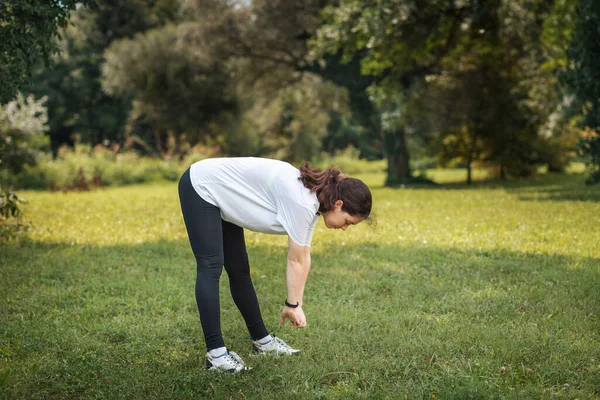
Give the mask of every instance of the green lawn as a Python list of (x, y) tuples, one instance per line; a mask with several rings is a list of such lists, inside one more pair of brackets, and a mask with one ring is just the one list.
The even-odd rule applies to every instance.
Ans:
[(195, 265), (184, 229), (174, 183), (109, 189), (80, 193), (19, 192), (26, 199), (25, 216), (33, 222), (27, 240), (0, 245), (0, 398), (13, 399), (230, 399), (331, 399), (600, 398), (600, 187), (586, 187), (580, 175), (545, 177), (505, 184), (477, 183), (473, 188), (460, 184), (391, 190), (380, 186), (384, 175), (375, 173), (362, 176), (373, 188), (377, 225), (351, 227), (347, 232), (326, 230), (321, 221), (313, 240), (313, 263), (306, 289), (305, 308), (309, 325), (305, 331), (277, 324), (285, 294), (286, 238), (246, 232), (253, 277), (267, 327), (304, 353), (294, 358), (252, 358), (246, 328), (230, 297), (225, 272), (221, 288), (223, 330), (228, 347), (241, 355), (254, 370), (238, 375), (211, 374), (204, 369), (204, 346), (194, 298)]

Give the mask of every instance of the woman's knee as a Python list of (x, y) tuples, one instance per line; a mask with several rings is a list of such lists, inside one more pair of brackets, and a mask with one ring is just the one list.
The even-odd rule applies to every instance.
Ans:
[(228, 275), (230, 283), (234, 285), (243, 285), (252, 284), (250, 272), (249, 268), (247, 269), (240, 268), (233, 271), (227, 270)]
[(222, 252), (221, 254), (217, 254), (199, 257), (196, 257), (197, 265), (197, 269), (198, 273), (218, 274), (220, 276), (224, 262), (224, 258)]

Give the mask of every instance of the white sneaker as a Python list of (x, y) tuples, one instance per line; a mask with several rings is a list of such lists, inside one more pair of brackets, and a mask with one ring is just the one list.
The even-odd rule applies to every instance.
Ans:
[(250, 370), (250, 367), (246, 367), (243, 361), (235, 352), (231, 351), (227, 351), (221, 355), (217, 357), (212, 357), (208, 352), (206, 355), (206, 365), (207, 369), (213, 371), (226, 372), (230, 372), (234, 373), (239, 372), (243, 370)]
[(266, 353), (280, 355), (293, 355), (297, 354), (301, 352), (301, 350), (294, 349), (290, 346), (285, 343), (282, 339), (273, 336), (273, 339), (267, 343), (262, 345), (257, 341), (252, 341), (252, 349), (254, 353), (259, 353), (264, 354)]

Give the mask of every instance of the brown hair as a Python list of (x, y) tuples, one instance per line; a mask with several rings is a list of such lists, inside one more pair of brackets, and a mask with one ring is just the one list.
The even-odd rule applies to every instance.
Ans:
[(324, 170), (317, 168), (311, 168), (309, 163), (305, 162), (299, 168), (301, 176), (298, 178), (311, 192), (315, 192), (320, 203), (319, 212), (322, 213), (332, 210), (337, 200), (343, 200), (342, 210), (353, 216), (357, 216), (367, 219), (371, 213), (372, 203), (372, 196), (370, 190), (361, 180), (354, 178), (350, 178), (346, 175), (340, 172), (336, 167), (332, 166)]

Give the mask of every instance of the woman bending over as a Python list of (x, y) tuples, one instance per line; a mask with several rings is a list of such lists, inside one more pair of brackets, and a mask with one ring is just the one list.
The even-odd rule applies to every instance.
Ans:
[(312, 168), (306, 162), (298, 169), (283, 161), (260, 158), (214, 158), (196, 162), (181, 176), (178, 188), (181, 207), (191, 247), (197, 263), (195, 295), (207, 349), (206, 364), (209, 369), (236, 372), (246, 369), (244, 362), (235, 352), (227, 350), (222, 336), (220, 322), (219, 281), (223, 265), (229, 277), (231, 295), (243, 317), (252, 340), (253, 351), (263, 353), (292, 354), (299, 353), (279, 338), (270, 335), (263, 321), (255, 291), (251, 280), (249, 263), (244, 238), (244, 229), (263, 233), (288, 235), (288, 247), (286, 277), (287, 294), (280, 318), (282, 324), (287, 318), (292, 325), (303, 329), (308, 321), (302, 309), (304, 289), (311, 262), (310, 249), (314, 228), (321, 215), (327, 228), (344, 230), (368, 218), (371, 212), (372, 201), (371, 192), (361, 180), (348, 177), (332, 167), (324, 170)]

